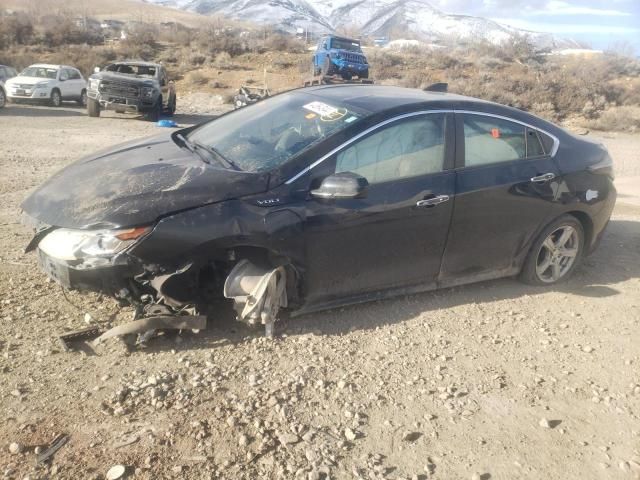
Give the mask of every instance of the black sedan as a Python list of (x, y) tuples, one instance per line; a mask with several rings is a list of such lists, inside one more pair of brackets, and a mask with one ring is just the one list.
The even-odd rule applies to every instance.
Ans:
[(42, 268), (64, 287), (101, 291), (147, 309), (162, 303), (164, 309), (203, 308), (218, 297), (234, 298), (240, 319), (270, 325), (282, 307), (295, 314), (390, 296), (515, 275), (531, 285), (551, 285), (567, 279), (598, 243), (612, 212), (616, 197), (610, 156), (603, 145), (577, 136), (523, 111), (472, 98), (449, 94), (374, 85), (335, 85), (300, 89), (281, 94), (201, 125), (121, 145), (80, 160), (55, 175), (26, 199), (22, 210), (37, 233), (27, 249), (37, 249)]

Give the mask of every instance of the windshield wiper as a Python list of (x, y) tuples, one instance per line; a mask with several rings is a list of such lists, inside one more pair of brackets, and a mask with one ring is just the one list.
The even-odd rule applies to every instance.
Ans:
[(193, 145), (195, 148), (199, 148), (204, 150), (214, 157), (217, 160), (227, 168), (232, 169), (239, 171), (241, 170), (235, 163), (225, 157), (218, 151), (214, 147), (205, 145), (198, 142), (194, 142)]
[(195, 147), (183, 134), (179, 133), (178, 132), (175, 136), (175, 137), (182, 142), (183, 146), (188, 149), (191, 153), (195, 153)]
[(197, 155), (205, 163), (210, 164), (210, 162), (202, 155), (197, 151), (199, 146), (200, 145), (195, 145), (188, 140), (183, 134), (179, 133), (174, 136), (183, 144), (183, 146), (186, 148), (192, 153)]

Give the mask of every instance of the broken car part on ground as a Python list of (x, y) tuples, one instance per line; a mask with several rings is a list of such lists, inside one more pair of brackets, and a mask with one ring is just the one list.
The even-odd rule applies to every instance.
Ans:
[(612, 161), (603, 145), (575, 136), (526, 112), (458, 95), (372, 85), (338, 85), (306, 88), (277, 95), (198, 126), (124, 144), (80, 160), (53, 176), (23, 202), (24, 217), (37, 233), (27, 249), (37, 251), (42, 269), (65, 288), (106, 292), (123, 303), (135, 305), (141, 314), (160, 306), (180, 321), (180, 312), (201, 313), (219, 297), (233, 298), (241, 321), (264, 324), (269, 333), (281, 308), (296, 314), (397, 295), (519, 274), (528, 283), (547, 286), (568, 278), (586, 254), (594, 250), (612, 212), (616, 196), (612, 180)]

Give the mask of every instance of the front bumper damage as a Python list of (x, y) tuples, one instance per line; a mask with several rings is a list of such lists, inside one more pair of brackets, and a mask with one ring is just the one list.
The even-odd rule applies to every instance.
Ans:
[[(37, 233), (30, 245), (37, 253), (39, 266), (47, 276), (65, 289), (72, 290), (99, 292), (113, 297), (123, 305), (135, 306), (134, 322), (114, 328), (106, 332), (91, 331), (93, 337), (101, 335), (95, 344), (115, 336), (138, 334), (138, 341), (150, 338), (154, 333), (168, 329), (189, 330), (200, 330), (206, 327), (206, 316), (197, 314), (199, 309), (206, 310), (206, 305), (199, 305), (196, 292), (197, 286), (194, 262), (178, 267), (165, 267), (158, 265), (147, 265), (126, 251), (114, 256), (106, 264), (104, 260), (86, 259), (79, 261), (69, 261), (53, 258), (37, 247), (39, 237)], [(224, 280), (223, 294), (225, 298), (233, 300), (238, 320), (252, 326), (264, 325), (266, 337), (273, 337), (274, 325), (281, 309), (288, 306), (286, 286), (286, 272), (284, 267), (267, 268), (256, 265), (247, 259), (237, 261)], [(194, 312), (194, 315), (184, 315), (186, 311)]]

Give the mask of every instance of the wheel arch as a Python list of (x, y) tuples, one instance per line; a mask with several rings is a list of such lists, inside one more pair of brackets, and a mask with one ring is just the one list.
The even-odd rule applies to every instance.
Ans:
[(560, 218), (567, 215), (573, 216), (576, 220), (580, 222), (584, 232), (584, 252), (588, 251), (593, 237), (594, 226), (591, 217), (583, 211), (577, 210), (573, 210), (569, 211), (563, 212), (549, 219), (538, 227), (531, 235), (528, 241), (519, 252), (515, 265), (518, 270), (521, 270), (524, 266), (528, 256), (534, 246), (536, 241), (543, 231), (550, 225), (555, 222)]
[(586, 213), (578, 210), (574, 210), (564, 213), (570, 215), (576, 218), (582, 225), (585, 237), (584, 240), (585, 251), (589, 250), (593, 237), (593, 233), (594, 229), (593, 221), (590, 216)]

